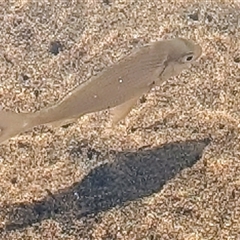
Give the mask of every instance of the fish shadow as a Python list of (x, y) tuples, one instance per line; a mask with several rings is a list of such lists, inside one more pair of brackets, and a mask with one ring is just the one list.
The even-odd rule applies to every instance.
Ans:
[(106, 211), (116, 206), (120, 206), (125, 205), (131, 201), (141, 198), (149, 196), (160, 191), (166, 182), (176, 176), (181, 170), (191, 167), (200, 159), (205, 148), (210, 142), (209, 138), (198, 140), (192, 140), (181, 142), (176, 142), (153, 148), (129, 152), (120, 152), (116, 154), (114, 163), (106, 163), (99, 166), (92, 170), (84, 177), (82, 181), (74, 183), (70, 186), (55, 193), (50, 193), (45, 197), (38, 201), (17, 203), (10, 205), (5, 205), (0, 207), (0, 215), (4, 214), (5, 218), (7, 222), (1, 232), (5, 231), (19, 230), (40, 222), (46, 219), (53, 219), (60, 222), (73, 222), (73, 219), (77, 219), (92, 218), (102, 211)]

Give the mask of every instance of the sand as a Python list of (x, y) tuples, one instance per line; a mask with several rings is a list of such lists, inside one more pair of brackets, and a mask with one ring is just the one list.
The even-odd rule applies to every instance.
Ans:
[(121, 58), (137, 47), (156, 40), (179, 36), (192, 39), (203, 47), (203, 57), (190, 69), (164, 83), (145, 97), (132, 111), (124, 121), (113, 129), (106, 130), (110, 115), (105, 111), (84, 116), (75, 123), (65, 127), (54, 128), (41, 126), (18, 136), (0, 146), (0, 239), (152, 239), (232, 239), (240, 239), (240, 94), (240, 3), (236, 0), (209, 1), (121, 0), (63, 0), (41, 1), (20, 0), (10, 1), (2, 0), (0, 4), (0, 99), (2, 109), (20, 112), (33, 112), (55, 103), (75, 86), (95, 75)]

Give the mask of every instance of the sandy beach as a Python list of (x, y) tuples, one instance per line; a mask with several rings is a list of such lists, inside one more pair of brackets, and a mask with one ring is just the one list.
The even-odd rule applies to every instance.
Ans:
[(0, 4), (0, 101), (2, 109), (18, 112), (34, 112), (56, 103), (74, 87), (96, 75), (138, 47), (157, 40), (178, 37), (188, 38), (200, 44), (203, 50), (202, 59), (178, 76), (170, 79), (144, 96), (126, 118), (114, 128), (108, 130), (109, 112), (105, 111), (86, 115), (70, 125), (60, 127), (40, 126), (14, 137), (0, 147), (0, 239), (8, 240), (25, 239), (83, 239), (184, 240), (240, 240), (240, 52), (240, 2), (236, 0), (199, 1), (195, 0), (138, 0), (41, 0), (37, 1), (23, 0), (2, 0)]

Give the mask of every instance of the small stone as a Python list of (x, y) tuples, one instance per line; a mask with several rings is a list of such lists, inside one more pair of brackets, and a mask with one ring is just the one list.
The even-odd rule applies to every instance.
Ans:
[(199, 14), (200, 13), (196, 12), (192, 14), (189, 14), (188, 16), (189, 18), (195, 21), (198, 21), (199, 19)]
[(235, 58), (233, 59), (235, 63), (240, 63), (240, 56), (235, 56), (237, 57), (233, 57)]
[(17, 177), (13, 177), (11, 180), (12, 185), (13, 184), (16, 184), (17, 182)]
[(21, 74), (23, 81), (27, 81), (29, 78), (26, 74)]
[(53, 54), (54, 55), (58, 55), (60, 51), (64, 50), (63, 49), (63, 47), (61, 43), (59, 42), (61, 41), (54, 41), (50, 43), (49, 52)]

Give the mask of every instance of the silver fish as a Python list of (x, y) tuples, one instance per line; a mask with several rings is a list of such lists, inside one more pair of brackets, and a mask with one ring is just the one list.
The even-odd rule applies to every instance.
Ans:
[(112, 122), (115, 124), (125, 117), (131, 110), (142, 95), (146, 93), (154, 86), (158, 85), (169, 78), (178, 75), (185, 69), (189, 68), (202, 54), (202, 48), (197, 44), (190, 40), (179, 38), (159, 41), (152, 43), (140, 48), (111, 66), (98, 75), (83, 83), (74, 89), (55, 105), (46, 108), (34, 113), (17, 113), (9, 111), (0, 111), (0, 143), (2, 143), (18, 134), (31, 129), (35, 126), (46, 124), (62, 123), (70, 119), (76, 119), (86, 114), (108, 109), (112, 109), (113, 117)]

